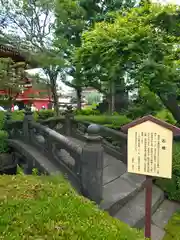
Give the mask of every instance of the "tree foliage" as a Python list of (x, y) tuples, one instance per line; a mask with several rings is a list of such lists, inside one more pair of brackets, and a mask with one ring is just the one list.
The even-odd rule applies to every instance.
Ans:
[(3, 100), (7, 100), (9, 104), (9, 107), (11, 107), (12, 102), (13, 102), (20, 92), (21, 93), (24, 89), (24, 79), (25, 75), (24, 68), (24, 63), (18, 63), (18, 65), (10, 59), (8, 58), (0, 58), (0, 89), (4, 91), (4, 95), (1, 96), (2, 101)]
[[(108, 14), (112, 11), (119, 11), (125, 8), (130, 8), (135, 5), (135, 1), (133, 0), (124, 1), (120, 0), (110, 0), (106, 1), (102, 0), (95, 1), (89, 0), (84, 1), (84, 0), (77, 1), (69, 0), (56, 0), (56, 34), (57, 38), (55, 43), (58, 44), (58, 39), (63, 35), (65, 39), (66, 39), (68, 43), (68, 47), (66, 50), (66, 55), (71, 71), (65, 72), (69, 75), (74, 79), (71, 81), (67, 80), (67, 78), (64, 79), (64, 83), (76, 89), (78, 98), (79, 98), (79, 104), (80, 102), (82, 88), (88, 85), (102, 90), (102, 89), (98, 84), (98, 86), (86, 81), (82, 74), (82, 70), (76, 61), (76, 63), (72, 61), (72, 54), (74, 50), (74, 47), (81, 47), (81, 40), (82, 32), (88, 30), (92, 28), (96, 22), (109, 21), (113, 16)], [(70, 10), (67, 12), (67, 16), (63, 22), (62, 20), (62, 15), (65, 13), (61, 10), (66, 8)], [(91, 74), (90, 78), (98, 78), (98, 76), (94, 76)], [(104, 87), (109, 89), (109, 85)]]
[(117, 14), (116, 18), (114, 22), (101, 22), (96, 24), (93, 30), (84, 32), (82, 39), (82, 47), (77, 49), (74, 59), (82, 66), (84, 76), (90, 81), (87, 77), (94, 75), (97, 79), (96, 84), (102, 84), (103, 76), (108, 76), (104, 78), (106, 84), (115, 81), (125, 81), (127, 86), (132, 89), (141, 87), (143, 85), (159, 96), (166, 107), (170, 110), (178, 122), (180, 119), (180, 112), (176, 100), (179, 89), (179, 83), (180, 79), (179, 74), (179, 38), (178, 34), (179, 28), (178, 22), (180, 18), (179, 6), (162, 6), (155, 4), (144, 4), (142, 7), (135, 8), (130, 11), (123, 14)]
[[(54, 37), (53, 38), (54, 30), (54, 15), (53, 11), (54, 7), (54, 1), (44, 0), (37, 0), (39, 1), (31, 0), (18, 0), (20, 1), (15, 0), (9, 1), (5, 0), (1, 0), (3, 18), (1, 14), (1, 21), (3, 20), (3, 26), (7, 26), (9, 31), (11, 31), (14, 38), (16, 37), (16, 48), (19, 44), (30, 51), (33, 56), (34, 54), (39, 65), (44, 71), (51, 87), (52, 94), (56, 112), (58, 115), (59, 109), (58, 105), (57, 86), (57, 82), (59, 78), (63, 71), (64, 63), (64, 53), (65, 41), (61, 37), (61, 43), (58, 47), (54, 47), (53, 43)], [(1, 30), (5, 36), (7, 35), (3, 28)]]

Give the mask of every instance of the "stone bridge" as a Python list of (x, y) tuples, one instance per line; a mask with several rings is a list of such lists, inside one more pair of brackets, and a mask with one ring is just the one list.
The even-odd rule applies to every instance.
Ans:
[[(103, 126), (92, 124), (88, 122), (81, 122), (74, 119), (72, 115), (67, 113), (65, 118), (54, 118), (39, 122), (33, 121), (32, 113), (27, 111), (23, 121), (14, 121), (7, 119), (6, 125), (9, 135), (8, 143), (11, 150), (12, 158), (15, 163), (21, 166), (26, 174), (31, 174), (33, 169), (37, 167), (39, 174), (54, 174), (60, 172), (67, 178), (75, 189), (81, 194), (97, 203), (103, 209), (109, 212), (109, 214), (127, 223), (132, 227), (143, 228), (145, 215), (145, 190), (144, 192), (145, 177), (138, 175), (127, 173), (127, 169), (126, 165), (127, 161), (126, 157), (127, 139), (127, 135), (121, 132)], [(153, 185), (153, 193), (152, 206), (153, 218), (152, 227), (158, 231), (160, 231), (158, 226), (159, 222), (159, 212), (163, 207), (167, 208), (167, 203), (164, 199), (164, 194), (157, 186)]]

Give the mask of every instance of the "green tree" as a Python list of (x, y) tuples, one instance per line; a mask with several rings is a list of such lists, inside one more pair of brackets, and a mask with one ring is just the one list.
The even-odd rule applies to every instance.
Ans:
[(86, 99), (89, 105), (96, 104), (100, 102), (101, 98), (101, 97), (100, 93), (96, 92), (92, 93), (91, 93), (87, 95)]
[[(117, 93), (119, 91), (120, 95), (122, 96), (124, 92), (124, 84), (122, 80), (122, 84), (112, 85), (112, 91), (107, 93), (107, 89), (109, 89), (109, 86), (102, 84), (102, 83), (107, 76), (104, 74), (103, 76), (101, 75), (94, 74), (94, 72), (90, 73), (88, 78), (84, 78), (82, 74), (82, 69), (79, 67), (77, 62), (72, 62), (72, 54), (74, 50), (74, 47), (81, 47), (81, 36), (83, 31), (92, 28), (96, 22), (100, 22), (105, 20), (110, 21), (113, 16), (108, 14), (112, 11), (119, 11), (125, 8), (129, 9), (136, 5), (135, 4), (136, 1), (132, 0), (125, 1), (121, 0), (100, 0), (96, 1), (88, 0), (82, 0), (78, 1), (70, 0), (56, 0), (56, 34), (57, 38), (56, 44), (58, 44), (58, 38), (64, 36), (67, 41), (69, 46), (66, 50), (66, 54), (70, 69), (72, 70), (67, 72), (73, 77), (73, 82), (71, 83), (65, 79), (65, 83), (76, 89), (78, 98), (79, 98), (78, 103), (79, 102), (78, 106), (80, 107), (80, 99), (83, 86), (91, 86), (102, 92), (109, 97), (114, 89)], [(64, 18), (69, 20), (62, 21), (62, 9), (66, 9), (64, 8), (69, 9), (68, 13), (68, 17)], [(99, 76), (101, 79), (101, 84), (99, 84)], [(94, 82), (91, 78), (95, 78)]]
[[(14, 44), (15, 44), (17, 48), (19, 44), (22, 47), (27, 49), (32, 55), (34, 55), (39, 67), (43, 69), (46, 75), (50, 85), (53, 98), (54, 105), (57, 115), (59, 112), (58, 100), (57, 91), (57, 82), (63, 72), (64, 64), (64, 49), (66, 45), (63, 38), (59, 39), (59, 44), (58, 48), (53, 46), (54, 19), (54, 15), (53, 11), (54, 7), (54, 1), (44, 0), (37, 0), (39, 1), (31, 0), (20, 0), (18, 1), (14, 0), (10, 1), (4, 0), (0, 0), (2, 8), (1, 15), (1, 22), (3, 18), (3, 26), (6, 26), (11, 32), (11, 34), (15, 40)], [(6, 38), (7, 35), (5, 30), (1, 27), (1, 31)]]
[(180, 10), (178, 6), (162, 6), (154, 4), (147, 4), (143, 6), (133, 9), (125, 14), (118, 14), (114, 22), (113, 23), (103, 22), (96, 24), (93, 30), (84, 32), (82, 40), (82, 47), (77, 49), (74, 60), (80, 64), (83, 70), (83, 74), (87, 76), (93, 72), (97, 76), (107, 74), (106, 83), (110, 84), (114, 82), (124, 81), (128, 87), (134, 88), (138, 88), (144, 85), (151, 91), (155, 93), (162, 101), (165, 106), (170, 110), (174, 117), (179, 123), (180, 119), (180, 112), (177, 100), (177, 95), (179, 91), (179, 84), (180, 80), (179, 73), (179, 35), (176, 33), (180, 32), (179, 25), (177, 24), (180, 18)]

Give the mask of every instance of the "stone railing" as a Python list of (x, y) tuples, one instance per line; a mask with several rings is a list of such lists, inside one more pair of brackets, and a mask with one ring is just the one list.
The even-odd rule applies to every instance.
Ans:
[[(9, 136), (10, 140), (17, 140), (22, 141), (30, 146), (35, 148), (44, 155), (65, 175), (75, 188), (79, 191), (85, 196), (99, 204), (102, 199), (103, 191), (103, 155), (102, 138), (99, 134), (100, 128), (96, 125), (90, 125), (87, 130), (87, 134), (84, 135), (85, 143), (83, 147), (82, 147), (69, 140), (64, 136), (48, 127), (34, 121), (32, 115), (31, 111), (26, 111), (25, 116), (23, 121), (13, 121), (7, 118), (6, 126)], [(66, 127), (68, 127), (69, 122), (66, 121)], [(28, 161), (32, 161), (30, 158)], [(51, 127), (52, 122), (50, 122)]]
[[(86, 134), (88, 128), (92, 123), (84, 121), (79, 121), (75, 119), (74, 118), (73, 114), (69, 114), (67, 113), (63, 119), (62, 117), (56, 118), (52, 118), (41, 122), (42, 124), (47, 126), (56, 131), (67, 136), (71, 136), (77, 138), (81, 140), (85, 140), (85, 132)], [(99, 134), (102, 138), (102, 142), (104, 147), (104, 150), (111, 155), (119, 159), (125, 163), (127, 163), (127, 135), (119, 131), (100, 125), (98, 125), (99, 127)]]

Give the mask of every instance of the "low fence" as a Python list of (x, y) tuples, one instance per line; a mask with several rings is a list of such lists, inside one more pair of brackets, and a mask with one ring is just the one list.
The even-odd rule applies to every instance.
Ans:
[[(74, 137), (84, 141), (85, 139), (85, 132), (86, 134), (88, 128), (92, 123), (84, 121), (79, 121), (75, 119), (74, 118), (73, 114), (69, 114), (67, 113), (64, 118), (60, 117), (52, 118), (45, 120), (41, 121), (41, 125), (42, 124), (64, 135)], [(124, 162), (125, 163), (127, 163), (127, 135), (119, 131), (100, 125), (98, 125), (99, 127), (99, 133), (98, 133), (102, 138), (102, 142), (105, 152)]]
[[(85, 196), (99, 204), (102, 199), (103, 191), (103, 167), (104, 163), (103, 154), (102, 138), (99, 134), (100, 128), (96, 125), (92, 125), (88, 126), (87, 133), (84, 137), (85, 141), (85, 145), (81, 147), (77, 145), (61, 134), (54, 130), (48, 127), (34, 121), (32, 116), (32, 112), (26, 110), (25, 116), (23, 121), (11, 121), (7, 116), (6, 127), (9, 134), (9, 138), (12, 140), (18, 140), (26, 143), (30, 146), (32, 146), (45, 155), (50, 161), (54, 163), (63, 174), (68, 177), (69, 181)], [(69, 129), (69, 121), (66, 121), (66, 129)], [(52, 122), (50, 122), (50, 126), (52, 127)], [(27, 159), (28, 161), (32, 161), (31, 159)]]

